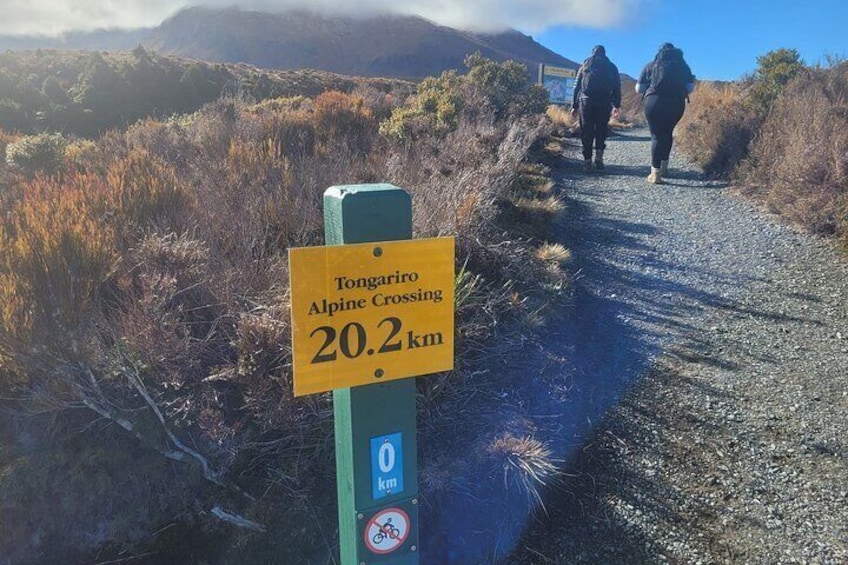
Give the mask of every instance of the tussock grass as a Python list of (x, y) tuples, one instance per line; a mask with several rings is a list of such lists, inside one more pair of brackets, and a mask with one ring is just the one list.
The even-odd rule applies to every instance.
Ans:
[(569, 250), (561, 244), (557, 243), (552, 244), (546, 243), (539, 247), (536, 251), (536, 257), (542, 261), (563, 264), (570, 262), (572, 258), (571, 250)]
[(570, 135), (576, 134), (579, 130), (579, 119), (571, 113), (569, 108), (557, 105), (552, 105), (547, 108), (546, 114), (554, 124), (560, 127), (565, 132)]
[[(519, 166), (517, 170), (518, 173), (532, 177), (542, 177), (546, 178), (550, 175), (551, 171), (550, 167), (538, 162), (522, 162)], [(546, 150), (550, 150), (550, 146), (546, 145)], [(557, 152), (558, 148), (552, 149)]]
[(493, 474), (497, 473), (501, 475), (506, 486), (516, 488), (532, 500), (541, 504), (542, 498), (539, 489), (545, 485), (550, 484), (557, 476), (558, 470), (552, 458), (552, 450), (543, 443), (530, 436), (517, 436), (507, 433), (492, 440), (488, 447), (488, 454), (490, 458), (490, 464), (494, 467)]
[(542, 199), (524, 198), (519, 198), (515, 203), (518, 208), (532, 215), (538, 214), (544, 216), (550, 216), (554, 217), (558, 215), (565, 209), (565, 205), (559, 197), (553, 195)]
[(552, 179), (548, 176), (544, 174), (529, 173), (520, 175), (516, 181), (517, 189), (537, 194), (541, 196), (551, 195), (556, 185)]
[(528, 238), (544, 241), (552, 238), (565, 207), (561, 199), (555, 195), (544, 196), (532, 195), (530, 196), (518, 196), (513, 199), (501, 203), (501, 215), (504, 225)]
[[(501, 458), (507, 464), (510, 487), (526, 490), (546, 479), (545, 448), (505, 439), (491, 453), (487, 446), (491, 432), (505, 438), (510, 424), (495, 416), (481, 429), (468, 411), (454, 408), (475, 396), (497, 398), (504, 378), (481, 379), (489, 363), (502, 366), (546, 321), (549, 306), (567, 299), (568, 275), (535, 255), (563, 209), (543, 166), (532, 164), (531, 153), (551, 131), (551, 123), (528, 109), (537, 106), (538, 92), (518, 84), (513, 91), (501, 87), (495, 104), (475, 80), (498, 84), (500, 69), (477, 62), (485, 72), (427, 82), (422, 97), (454, 103), (447, 120), (431, 120), (425, 113), (436, 111), (414, 99), (400, 105), (375, 92), (328, 92), (311, 99), (301, 97), (256, 104), (240, 99), (221, 99), (188, 116), (144, 121), (91, 142), (71, 141), (59, 174), (49, 177), (7, 167), (1, 172), (8, 185), (0, 194), (0, 396), (17, 412), (49, 416), (57, 454), (82, 430), (106, 424), (137, 450), (133, 456), (179, 477), (155, 508), (135, 491), (118, 492), (98, 520), (123, 524), (94, 545), (102, 549), (136, 541), (128, 532), (153, 532), (173, 516), (198, 539), (244, 543), (245, 554), (264, 555), (268, 540), (246, 539), (208, 518), (208, 509), (225, 501), (274, 532), (275, 559), (290, 562), (323, 547), (320, 539), (300, 539), (296, 518), (316, 514), (329, 523), (335, 519), (324, 483), (313, 479), (333, 474), (331, 395), (292, 398), (287, 247), (322, 244), (321, 193), (332, 184), (390, 181), (412, 193), (415, 237), (457, 235), (457, 371), (421, 380), (419, 391), (426, 466), (450, 456), (455, 477), (472, 477), (487, 457)], [(89, 514), (82, 506), (52, 516), (41, 511), (54, 546), (89, 548), (74, 529), (62, 530), (61, 520), (78, 521)], [(471, 459), (451, 452), (456, 429), (464, 429), (463, 440), (480, 448)], [(154, 535), (145, 546), (168, 556), (175, 548)], [(94, 464), (90, 491), (79, 492), (80, 500), (101, 495)], [(37, 499), (26, 482), (17, 482), (16, 499)], [(43, 476), (61, 476), (64, 463), (44, 464)], [(18, 531), (0, 547), (28, 547)], [(140, 510), (129, 517), (109, 513), (135, 504)], [(518, 74), (512, 64), (501, 77), (510, 85)], [(104, 457), (103, 450), (92, 449), (85, 457)], [(0, 456), (0, 475), (6, 472), (7, 457)], [(381, 136), (380, 123), (394, 126)]]

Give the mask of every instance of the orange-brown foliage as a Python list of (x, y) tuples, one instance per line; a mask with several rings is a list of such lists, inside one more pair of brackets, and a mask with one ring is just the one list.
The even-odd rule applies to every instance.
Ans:
[[(77, 144), (62, 175), (18, 182), (20, 188), (0, 203), (5, 214), (0, 221), (0, 374), (20, 392), (31, 393), (44, 379), (43, 400), (67, 381), (59, 401), (42, 405), (53, 410), (99, 405), (97, 414), (79, 410), (81, 425), (102, 418), (131, 424), (110, 427), (152, 449), (139, 451), (147, 461), (161, 457), (165, 426), (208, 460), (220, 478), (262, 498), (255, 501), (235, 495), (246, 515), (268, 514), (286, 541), (294, 534), (282, 526), (307, 510), (293, 507), (315, 498), (316, 490), (296, 477), (327, 475), (331, 462), (331, 413), (328, 394), (300, 400), (292, 398), (287, 247), (322, 243), (322, 192), (331, 185), (389, 181), (412, 193), (416, 237), (456, 234), (459, 260), (465, 265), (464, 299), (458, 329), (464, 354), (503, 327), (500, 316), (517, 314), (537, 295), (536, 311), (562, 277), (534, 258), (534, 242), (521, 238), (505, 241), (504, 233), (514, 233), (502, 211), (512, 197), (517, 171), (532, 145), (549, 131), (549, 123), (533, 115), (496, 115), (490, 104), (469, 104), (450, 128), (410, 143), (378, 137), (376, 115), (361, 96), (330, 92), (315, 99), (250, 105), (238, 100), (221, 100), (195, 114), (165, 121), (145, 120), (123, 132), (110, 132), (93, 145)], [(207, 508), (228, 496), (217, 485), (207, 492), (199, 473), (183, 473), (172, 471), (184, 480), (173, 487), (175, 504), (185, 504), (181, 494), (190, 493), (191, 505)], [(126, 529), (145, 531), (160, 526), (164, 510), (145, 507)], [(445, 393), (436, 378), (423, 394), (431, 403)], [(391, 103), (382, 96), (371, 96), (383, 116)], [(107, 542), (124, 543), (127, 533), (121, 530)], [(149, 401), (161, 409), (161, 418), (152, 416)], [(291, 484), (309, 496), (291, 497)]]
[(92, 187), (102, 187), (102, 180), (95, 176), (83, 174), (71, 174), (62, 179), (39, 177), (26, 185), (23, 197), (0, 225), (0, 285), (4, 299), (1, 306), (3, 314), (1, 332), (6, 340), (43, 342), (59, 345), (66, 339), (74, 340), (79, 329), (91, 320), (98, 289), (112, 271), (118, 258), (115, 246), (115, 233), (111, 225), (103, 222), (96, 212), (95, 199), (91, 196)]
[(109, 166), (105, 177), (106, 187), (103, 194), (105, 213), (113, 215), (114, 219), (125, 234), (130, 234), (138, 230), (155, 230), (167, 233), (171, 231), (179, 233), (184, 229), (186, 215), (191, 204), (190, 197), (182, 188), (172, 167), (143, 149), (133, 149), (126, 157), (120, 158)]
[(702, 167), (708, 174), (720, 177), (726, 177), (732, 174), (734, 169), (747, 155), (749, 145), (759, 126), (759, 117), (745, 105), (742, 89), (736, 85), (718, 85), (711, 83), (699, 82), (691, 96), (691, 101), (677, 129), (679, 146), (693, 162)]
[(330, 91), (321, 94), (315, 99), (314, 104), (313, 122), (315, 130), (325, 152), (342, 147), (362, 153), (366, 152), (370, 146), (370, 141), (376, 124), (372, 118), (371, 110), (365, 106), (363, 98), (359, 96), (351, 95), (336, 91)]
[(739, 178), (746, 186), (746, 191), (765, 202), (769, 208), (817, 233), (838, 234), (848, 243), (848, 63), (834, 68), (813, 70), (800, 76), (788, 85), (777, 100), (752, 146), (750, 160), (739, 170)]

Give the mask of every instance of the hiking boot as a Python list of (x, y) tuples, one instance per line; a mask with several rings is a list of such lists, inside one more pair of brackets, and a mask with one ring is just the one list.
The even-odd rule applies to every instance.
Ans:
[(659, 168), (651, 167), (651, 172), (647, 178), (647, 182), (654, 184), (663, 184), (661, 169)]
[(590, 159), (585, 159), (584, 162), (583, 167), (583, 171), (586, 172), (591, 172), (593, 169), (592, 160)]
[(603, 157), (604, 150), (597, 150), (594, 163), (596, 169), (600, 171), (604, 170), (604, 166)]
[(668, 166), (669, 160), (667, 160), (661, 161), (660, 171), (662, 172), (660, 173), (662, 177), (666, 177), (668, 173)]

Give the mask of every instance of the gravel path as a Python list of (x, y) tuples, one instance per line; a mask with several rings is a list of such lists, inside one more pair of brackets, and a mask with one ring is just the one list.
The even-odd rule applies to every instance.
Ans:
[(825, 241), (799, 233), (758, 210), (721, 183), (705, 181), (674, 152), (670, 184), (655, 186), (645, 183), (650, 142), (642, 129), (610, 139), (605, 175), (579, 173), (579, 157), (572, 141), (558, 179), (571, 211), (562, 239), (572, 250), (579, 275), (574, 325), (560, 331), (572, 343), (576, 374), (573, 395), (592, 398), (589, 408), (581, 405), (579, 418), (588, 422), (605, 415), (581, 441), (584, 447), (569, 454), (564, 481), (547, 500), (548, 514), (539, 516), (509, 564), (762, 563), (848, 563), (848, 259)]

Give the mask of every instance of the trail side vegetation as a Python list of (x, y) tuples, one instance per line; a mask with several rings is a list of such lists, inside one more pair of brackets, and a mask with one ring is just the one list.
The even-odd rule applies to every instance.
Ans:
[[(468, 74), (449, 73), (423, 81), (408, 98), (372, 84), (351, 85), (347, 91), (310, 83), (299, 96), (261, 96), (218, 96), (233, 77), (226, 68), (191, 63), (186, 67), (137, 49), (122, 62), (99, 55), (30, 54), (26, 61), (0, 54), (0, 150), (0, 380), (0, 553), (13, 563), (141, 562), (218, 563), (324, 563), (337, 551), (331, 395), (292, 397), (287, 248), (323, 244), (322, 193), (329, 185), (388, 181), (412, 193), (415, 237), (456, 235), (457, 369), (418, 380), (423, 524), (435, 523), (444, 500), (493, 496), (497, 504), (535, 508), (539, 489), (556, 475), (550, 450), (521, 397), (534, 388), (552, 386), (522, 367), (553, 313), (570, 298), (569, 251), (553, 240), (562, 205), (551, 180), (545, 95), (520, 65), (470, 57)], [(172, 97), (165, 107), (153, 108), (159, 90)], [(456, 534), (424, 530), (423, 539)], [(200, 110), (178, 113), (207, 101)]]
[(678, 129), (681, 148), (710, 175), (734, 180), (742, 191), (775, 212), (814, 233), (837, 237), (844, 244), (848, 244), (848, 63), (838, 59), (830, 59), (826, 65), (806, 66), (794, 49), (778, 49), (759, 57), (756, 71), (740, 83), (718, 84), (699, 84), (692, 96), (692, 103)]
[(409, 91), (412, 87), (407, 81), (373, 78), (356, 78), (311, 70), (291, 71), (265, 70), (242, 64), (215, 64), (163, 56), (139, 46), (130, 52), (98, 52), (43, 50), (0, 53), (0, 129), (24, 134), (57, 133), (93, 138), (110, 129), (119, 129), (147, 117), (162, 118), (192, 112), (224, 95), (257, 101), (284, 96), (316, 96), (324, 91), (335, 90), (349, 93), (359, 85), (372, 87), (387, 93), (393, 90)]

